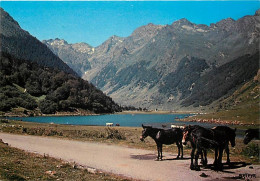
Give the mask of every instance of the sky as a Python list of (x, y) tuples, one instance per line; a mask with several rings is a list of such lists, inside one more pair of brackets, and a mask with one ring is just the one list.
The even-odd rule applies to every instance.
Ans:
[(256, 10), (260, 8), (260, 1), (77, 1), (43, 1), (39, 2), (35, 1), (0, 1), (0, 6), (12, 16), (19, 23), (22, 28), (40, 40), (54, 39), (57, 38), (64, 39), (70, 43), (85, 42), (95, 47), (101, 44), (109, 38), (114, 35), (125, 37), (129, 36), (138, 27), (151, 23), (161, 25), (171, 24), (181, 18), (185, 18), (194, 23), (199, 24), (204, 24), (208, 25), (230, 17), (236, 20), (246, 15), (254, 15)]

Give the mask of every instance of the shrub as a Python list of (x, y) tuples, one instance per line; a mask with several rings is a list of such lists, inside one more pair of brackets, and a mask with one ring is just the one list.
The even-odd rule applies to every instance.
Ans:
[(242, 150), (242, 154), (249, 157), (253, 157), (251, 156), (258, 158), (259, 160), (260, 154), (259, 155), (260, 146), (258, 144), (252, 143), (250, 144), (244, 148)]
[(55, 113), (58, 109), (58, 105), (54, 102), (49, 100), (44, 100), (39, 102), (39, 107), (42, 113), (47, 114), (51, 114)]
[(113, 139), (122, 140), (126, 140), (126, 138), (124, 134), (118, 130), (117, 129), (109, 128), (105, 128), (107, 136), (105, 137), (108, 139)]

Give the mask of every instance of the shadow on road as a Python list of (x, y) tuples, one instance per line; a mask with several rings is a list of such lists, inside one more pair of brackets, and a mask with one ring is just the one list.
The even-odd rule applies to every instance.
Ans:
[(145, 154), (143, 155), (131, 155), (132, 160), (133, 159), (144, 160), (156, 160), (154, 159), (158, 156), (154, 154)]
[[(248, 166), (246, 165), (251, 165), (250, 163), (242, 162), (231, 162), (230, 164), (224, 163), (223, 164), (223, 168), (221, 172), (230, 173), (235, 173), (231, 171), (228, 170), (230, 170), (236, 169), (240, 168)], [(209, 164), (205, 167), (203, 167), (207, 169), (216, 170), (213, 164)]]
[[(131, 155), (132, 160), (133, 159), (144, 160), (154, 160), (158, 157), (157, 156), (156, 154), (145, 154), (143, 155)], [(173, 156), (173, 158), (166, 158), (161, 161), (165, 161), (178, 160), (186, 160), (190, 159), (190, 157), (184, 158), (176, 158), (176, 156)]]

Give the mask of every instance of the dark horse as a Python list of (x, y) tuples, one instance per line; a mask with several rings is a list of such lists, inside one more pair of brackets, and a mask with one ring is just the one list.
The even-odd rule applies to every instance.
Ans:
[(226, 142), (225, 151), (227, 155), (227, 162), (225, 163), (230, 164), (229, 151), (229, 144), (230, 141), (232, 147), (234, 147), (235, 146), (236, 128), (234, 129), (229, 128), (231, 127), (223, 126), (218, 126), (211, 129), (225, 132), (227, 137), (223, 139), (228, 139), (228, 140), (229, 142), (228, 142)]
[(254, 138), (259, 140), (260, 136), (260, 134), (259, 129), (248, 129), (247, 131), (246, 129), (244, 140), (244, 144), (248, 144), (253, 138), (254, 140)]
[(146, 126), (142, 125), (143, 129), (142, 134), (140, 138), (141, 141), (145, 141), (143, 140), (148, 136), (149, 136), (156, 142), (157, 148), (158, 153), (157, 160), (162, 160), (162, 145), (164, 144), (168, 145), (176, 143), (176, 144), (178, 148), (178, 154), (177, 158), (179, 158), (180, 154), (180, 149), (182, 153), (181, 156), (182, 159), (183, 157), (183, 147), (181, 142), (182, 138), (182, 131), (180, 128), (176, 128), (168, 129), (167, 130), (158, 128), (153, 128), (150, 126)]
[[(186, 145), (188, 140), (189, 141), (191, 142), (192, 150), (191, 155), (195, 156), (194, 155), (194, 151), (195, 153), (196, 146), (193, 141), (191, 136), (187, 134), (189, 133), (186, 131), (187, 132), (183, 132), (183, 138), (182, 141), (183, 145)], [(201, 155), (201, 163), (205, 166), (206, 166), (208, 161), (207, 160), (207, 150), (205, 149), (203, 149)], [(189, 132), (190, 132), (197, 128), (201, 127), (202, 126), (195, 125), (191, 126), (190, 124), (189, 127)], [(186, 129), (182, 130), (184, 131), (188, 129), (185, 126)], [(185, 134), (187, 135), (184, 136), (184, 134)], [(192, 162), (193, 164), (193, 159)]]
[[(183, 133), (183, 138), (182, 143), (185, 145), (189, 140), (191, 143), (192, 148), (191, 155), (191, 162), (190, 169), (199, 171), (201, 169), (198, 165), (198, 159), (199, 155), (202, 155), (203, 150), (206, 158), (206, 153), (205, 155), (207, 149), (211, 148), (215, 149), (215, 158), (214, 165), (216, 169), (222, 169), (222, 159), (223, 151), (227, 146), (229, 141), (231, 141), (231, 145), (235, 147), (235, 131), (237, 130), (233, 130), (230, 128), (228, 129), (228, 127), (224, 128), (207, 129), (200, 126), (188, 126), (184, 128)], [(193, 164), (194, 154), (194, 153), (197, 148), (197, 151), (195, 155), (195, 164)], [(227, 133), (226, 129), (230, 130)]]

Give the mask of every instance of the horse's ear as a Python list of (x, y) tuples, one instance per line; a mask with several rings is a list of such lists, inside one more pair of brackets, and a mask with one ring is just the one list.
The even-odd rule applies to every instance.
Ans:
[(144, 125), (142, 124), (143, 129), (144, 127)]
[(234, 132), (236, 132), (237, 128), (236, 129), (235, 127)]

